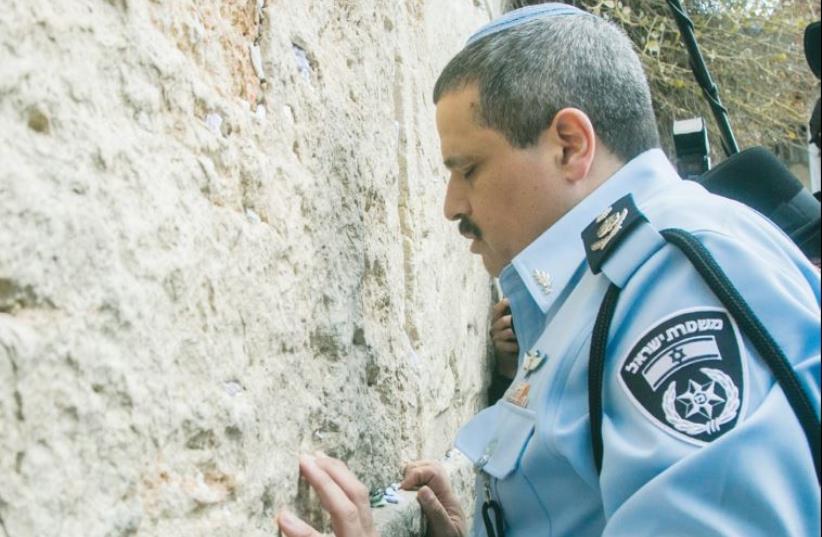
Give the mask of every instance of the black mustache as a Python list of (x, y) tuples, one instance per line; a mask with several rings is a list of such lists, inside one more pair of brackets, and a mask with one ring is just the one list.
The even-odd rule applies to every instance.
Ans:
[(459, 230), (463, 235), (467, 234), (481, 240), (482, 234), (479, 228), (467, 217), (462, 216), (464, 217), (460, 217), (459, 226)]

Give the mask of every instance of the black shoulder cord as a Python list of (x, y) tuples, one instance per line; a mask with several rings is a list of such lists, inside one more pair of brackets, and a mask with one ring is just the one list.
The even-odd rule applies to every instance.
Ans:
[[(680, 229), (662, 230), (663, 237), (682, 251), (737, 322), (762, 358), (772, 371), (802, 427), (810, 448), (818, 481), (822, 484), (822, 475), (820, 471), (820, 422), (808, 397), (802, 388), (787, 358), (706, 248), (692, 234)], [(608, 334), (620, 291), (618, 287), (612, 284), (606, 293), (596, 320), (592, 337), (589, 365), (589, 405), (593, 452), (597, 473), (601, 472), (603, 452), (602, 427), (602, 396), (604, 365)]]
[(588, 382), (589, 416), (592, 435), (592, 445), (597, 474), (600, 474), (603, 456), (602, 425), (603, 414), (602, 397), (604, 370), (608, 334), (621, 290), (617, 285), (611, 284), (606, 292), (598, 313), (592, 336), (589, 364)]

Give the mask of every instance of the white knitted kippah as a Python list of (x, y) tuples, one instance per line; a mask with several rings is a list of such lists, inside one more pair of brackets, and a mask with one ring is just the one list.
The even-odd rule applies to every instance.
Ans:
[(490, 35), (509, 29), (538, 18), (573, 15), (589, 15), (588, 13), (570, 5), (559, 3), (547, 3), (523, 7), (507, 13), (485, 25), (469, 37), (466, 46), (470, 45), (479, 40)]

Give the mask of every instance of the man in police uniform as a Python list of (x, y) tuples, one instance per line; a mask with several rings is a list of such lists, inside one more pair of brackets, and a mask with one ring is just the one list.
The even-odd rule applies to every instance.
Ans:
[[(460, 431), (455, 445), (473, 461), (478, 473), (473, 535), (478, 537), (613, 536), (815, 536), (820, 534), (820, 491), (811, 450), (793, 408), (757, 349), (681, 251), (666, 241), (666, 229), (682, 229), (694, 235), (728, 276), (783, 353), (818, 425), (820, 406), (820, 275), (786, 236), (758, 214), (733, 201), (711, 195), (695, 183), (681, 180), (660, 149), (648, 86), (631, 42), (612, 24), (563, 4), (544, 4), (511, 12), (477, 32), (443, 71), (434, 91), (443, 158), (451, 174), (445, 201), (445, 216), (455, 221), (491, 274), (498, 275), (511, 308), (521, 352), (518, 375), (503, 399), (474, 418)], [(303, 458), (300, 468), (332, 515), (337, 537), (375, 536), (362, 487), (339, 460)], [(442, 472), (426, 462), (409, 467), (404, 486), (423, 485), (419, 496), (435, 537), (465, 536), (466, 526)], [(588, 368), (594, 325), (607, 288), (622, 289), (610, 327), (602, 379), (602, 415), (589, 414)], [(285, 513), (278, 520), (287, 537), (310, 537), (317, 532)], [(591, 418), (602, 418), (603, 451), (600, 474), (592, 450)]]

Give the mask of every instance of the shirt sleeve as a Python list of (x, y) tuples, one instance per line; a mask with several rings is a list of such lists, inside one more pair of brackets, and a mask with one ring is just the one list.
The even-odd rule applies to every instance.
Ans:
[[(803, 536), (820, 535), (820, 491), (806, 438), (796, 417), (771, 372), (684, 255), (668, 244), (641, 266), (623, 289), (612, 325), (605, 371), (603, 431), (604, 453), (600, 483), (607, 523), (604, 536), (688, 535)], [(731, 234), (704, 231), (698, 235), (788, 357), (818, 416), (820, 411), (820, 288), (818, 272), (779, 237), (744, 227)]]

